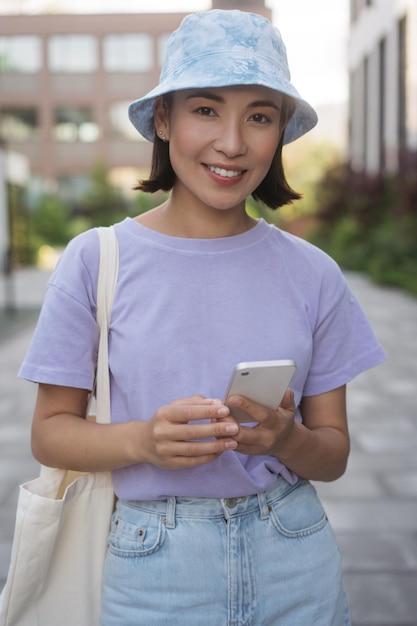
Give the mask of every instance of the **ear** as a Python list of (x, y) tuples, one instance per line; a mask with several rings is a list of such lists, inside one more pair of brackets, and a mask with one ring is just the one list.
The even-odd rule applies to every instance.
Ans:
[(169, 113), (166, 101), (161, 95), (156, 100), (154, 107), (154, 118), (155, 132), (158, 137), (164, 136), (165, 141), (169, 131)]

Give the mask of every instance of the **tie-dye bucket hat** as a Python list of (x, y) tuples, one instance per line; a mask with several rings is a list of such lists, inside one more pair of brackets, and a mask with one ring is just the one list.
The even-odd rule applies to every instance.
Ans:
[(168, 41), (165, 60), (161, 72), (159, 85), (144, 96), (129, 105), (129, 118), (140, 134), (150, 141), (155, 140), (154, 115), (154, 106), (156, 97), (175, 91), (193, 88), (222, 87), (237, 85), (261, 85), (290, 96), (296, 105), (295, 111), (288, 123), (284, 135), (284, 143), (290, 143), (312, 129), (317, 124), (317, 115), (313, 108), (301, 97), (290, 81), (290, 75), (285, 47), (279, 31), (262, 15), (236, 10), (212, 10), (191, 14), (185, 17), (177, 30), (173, 32)]

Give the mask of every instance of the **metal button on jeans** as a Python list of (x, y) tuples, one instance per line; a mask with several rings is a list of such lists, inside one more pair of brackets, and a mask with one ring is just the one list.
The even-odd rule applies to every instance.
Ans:
[(225, 501), (225, 505), (229, 508), (233, 508), (239, 503), (247, 499), (245, 498), (247, 497), (236, 497), (232, 498), (226, 498)]

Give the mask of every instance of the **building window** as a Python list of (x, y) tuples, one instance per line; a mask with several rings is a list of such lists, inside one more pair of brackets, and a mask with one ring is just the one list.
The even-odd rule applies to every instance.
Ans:
[(381, 172), (385, 170), (385, 126), (386, 104), (386, 41), (384, 37), (379, 43), (379, 99), (378, 97), (379, 105), (379, 168)]
[(54, 118), (53, 137), (56, 141), (67, 142), (93, 142), (98, 140), (100, 133), (98, 125), (94, 122), (91, 110), (87, 108), (77, 107), (57, 107), (54, 112)]
[(91, 189), (91, 180), (89, 175), (85, 174), (64, 174), (57, 177), (58, 193), (59, 197), (65, 201), (72, 203), (78, 199), (82, 199)]
[(407, 52), (407, 43), (406, 39), (407, 31), (407, 17), (403, 17), (398, 22), (398, 138), (400, 148), (405, 148), (407, 140), (406, 119), (407, 115), (406, 96), (406, 74)]
[(146, 34), (122, 34), (120, 35), (109, 35), (104, 38), (104, 69), (110, 72), (146, 72), (151, 70), (153, 66), (153, 41), (151, 36)]
[(362, 12), (364, 10), (368, 7), (372, 7), (374, 3), (373, 0), (350, 0), (350, 21), (355, 22), (358, 18)]
[(3, 140), (10, 142), (22, 142), (35, 140), (39, 138), (38, 111), (32, 107), (2, 107), (0, 111), (0, 135)]
[(363, 61), (363, 162), (365, 169), (367, 165), (368, 151), (368, 135), (369, 113), (369, 58), (365, 57)]
[(128, 117), (128, 106), (131, 101), (123, 101), (114, 103), (110, 106), (109, 111), (110, 124), (112, 136), (116, 138), (130, 140), (140, 140), (141, 136), (130, 121)]
[(159, 35), (157, 46), (158, 44), (158, 66), (162, 66), (166, 53), (168, 41), (170, 35), (171, 34), (167, 33), (160, 36)]
[(42, 64), (41, 41), (38, 36), (0, 36), (0, 72), (8, 72), (37, 73), (41, 68)]
[(88, 73), (96, 70), (98, 66), (98, 50), (97, 41), (95, 37), (91, 35), (57, 35), (49, 38), (48, 45), (48, 62), (50, 71), (55, 72), (78, 73)]

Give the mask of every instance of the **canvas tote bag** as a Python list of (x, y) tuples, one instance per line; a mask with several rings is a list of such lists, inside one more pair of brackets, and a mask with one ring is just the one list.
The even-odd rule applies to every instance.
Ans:
[[(84, 474), (57, 469), (43, 469), (40, 477), (20, 486), (10, 567), (6, 584), (0, 597), (0, 626), (98, 626), (100, 612), (102, 573), (112, 512), (114, 507), (114, 496), (110, 472), (88, 473)], [(100, 240), (100, 264), (97, 301), (97, 319), (100, 329), (100, 339), (96, 379), (96, 404), (97, 422), (110, 423), (110, 400), (108, 358), (108, 328), (113, 297), (118, 271), (118, 249), (115, 231), (111, 228), (98, 228)]]

